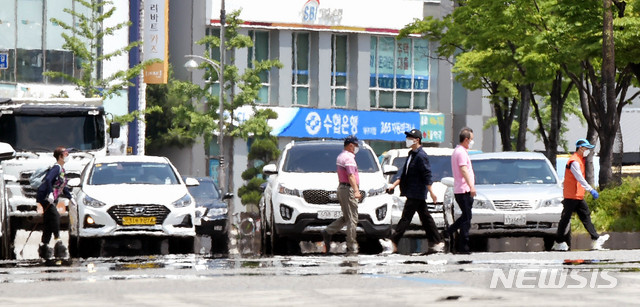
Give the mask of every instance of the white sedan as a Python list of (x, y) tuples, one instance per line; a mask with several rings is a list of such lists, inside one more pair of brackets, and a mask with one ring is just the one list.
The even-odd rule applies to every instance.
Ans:
[(70, 181), (70, 186), (75, 187), (74, 191), (75, 201), (71, 204), (69, 212), (70, 222), (69, 249), (72, 256), (99, 256), (106, 248), (113, 247), (121, 250), (125, 248), (138, 249), (152, 249), (151, 252), (165, 253), (170, 252), (192, 252), (195, 235), (194, 215), (195, 209), (195, 202), (178, 172), (167, 158), (150, 156), (109, 156), (94, 158), (84, 169), (81, 178)]

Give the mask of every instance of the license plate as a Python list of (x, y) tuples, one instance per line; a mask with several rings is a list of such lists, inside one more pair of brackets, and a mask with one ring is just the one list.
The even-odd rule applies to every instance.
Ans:
[(122, 224), (125, 225), (155, 225), (156, 223), (156, 217), (131, 217), (127, 216), (122, 218)]
[(445, 225), (444, 220), (435, 220), (436, 227), (439, 228), (443, 228)]
[(504, 224), (507, 225), (525, 226), (527, 221), (526, 220), (526, 215), (522, 214), (505, 214), (504, 219)]
[(318, 211), (318, 219), (337, 219), (343, 216), (342, 215), (342, 211), (321, 210), (323, 211)]

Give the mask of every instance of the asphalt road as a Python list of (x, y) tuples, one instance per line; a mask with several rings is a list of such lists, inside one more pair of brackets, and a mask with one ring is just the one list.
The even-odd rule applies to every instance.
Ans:
[(7, 306), (85, 306), (89, 305), (182, 306), (216, 305), (231, 306), (423, 306), (429, 304), (535, 306), (636, 305), (640, 298), (640, 250), (611, 250), (603, 251), (476, 253), (469, 255), (438, 254), (434, 255), (409, 255), (389, 254), (356, 256), (309, 254), (301, 256), (214, 258), (201, 254), (74, 259), (68, 266), (43, 266), (37, 259), (25, 259), (0, 262), (0, 306)]

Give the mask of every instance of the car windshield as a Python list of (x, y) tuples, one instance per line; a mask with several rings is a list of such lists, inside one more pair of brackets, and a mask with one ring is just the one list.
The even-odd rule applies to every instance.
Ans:
[[(336, 172), (336, 159), (343, 149), (343, 144), (306, 144), (294, 146), (290, 149), (284, 162), (283, 171), (288, 172), (302, 173), (315, 172), (323, 173), (332, 172)], [(373, 155), (370, 150), (362, 148), (356, 155), (355, 159), (358, 166), (358, 171), (364, 173), (371, 173), (379, 171), (379, 167), (376, 163), (376, 159)]]
[(180, 182), (172, 168), (169, 164), (165, 163), (135, 162), (114, 162), (112, 163), (97, 163), (94, 167), (88, 182), (88, 184), (93, 185), (122, 184), (159, 184), (164, 185), (179, 184)]
[(216, 187), (212, 181), (204, 180), (198, 182), (201, 184), (194, 186), (188, 186), (189, 193), (195, 198), (197, 203), (203, 203), (209, 201), (220, 198)]
[[(451, 156), (429, 156), (429, 163), (431, 168), (432, 176), (432, 181), (437, 182), (441, 181), (442, 178), (452, 176), (451, 167)], [(403, 168), (407, 157), (398, 157), (393, 160), (392, 164), (400, 170)], [(398, 179), (400, 175), (400, 171), (394, 175), (390, 177), (390, 183), (394, 182)]]
[(476, 184), (521, 184), (525, 183), (532, 184), (556, 184), (557, 182), (552, 170), (545, 160), (533, 159), (483, 159), (481, 160), (472, 160), (472, 165), (475, 175)]

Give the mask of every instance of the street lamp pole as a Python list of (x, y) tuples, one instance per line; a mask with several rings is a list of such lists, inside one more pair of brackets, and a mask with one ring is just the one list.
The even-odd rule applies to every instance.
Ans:
[[(196, 58), (202, 60), (211, 65), (218, 75), (220, 83), (219, 92), (219, 127), (218, 140), (220, 155), (219, 154), (218, 184), (219, 188), (225, 193), (227, 192), (226, 188), (224, 164), (224, 148), (223, 144), (224, 138), (224, 107), (223, 100), (224, 102), (223, 88), (224, 90), (223, 65), (221, 60), (221, 64), (216, 63), (209, 59), (198, 55), (185, 55), (186, 58)], [(192, 71), (198, 68), (198, 65), (195, 60), (191, 59), (184, 65), (187, 70)]]

